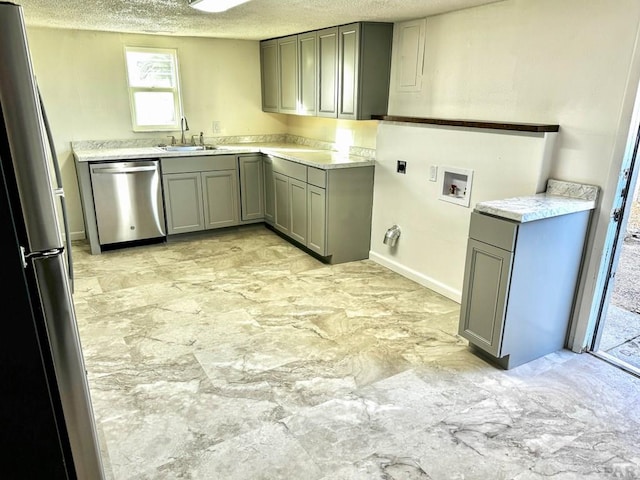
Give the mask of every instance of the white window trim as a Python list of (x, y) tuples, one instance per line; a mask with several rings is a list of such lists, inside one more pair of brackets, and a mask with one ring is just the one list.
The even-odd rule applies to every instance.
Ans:
[[(183, 112), (180, 87), (180, 74), (178, 60), (178, 49), (172, 49), (136, 46), (124, 46), (124, 56), (131, 117), (132, 126), (133, 132), (171, 131), (180, 130), (181, 126), (180, 121), (183, 116)], [(174, 70), (176, 74), (176, 86), (172, 88), (165, 88), (157, 87), (153, 88), (147, 87), (132, 87), (130, 83), (127, 56), (128, 51), (136, 52), (159, 53), (170, 54), (174, 62)], [(173, 92), (176, 123), (172, 125), (138, 125), (136, 119), (136, 111), (134, 97), (136, 92)]]

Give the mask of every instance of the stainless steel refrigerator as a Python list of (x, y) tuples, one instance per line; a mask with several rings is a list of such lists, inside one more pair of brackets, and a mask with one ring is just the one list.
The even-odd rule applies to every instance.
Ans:
[(60, 228), (58, 212), (66, 219), (60, 175), (47, 118), (32, 67), (21, 5), (0, 1), (0, 156), (1, 166), (0, 205), (0, 232), (2, 259), (0, 266), (3, 300), (0, 310), (0, 447), (0, 478), (57, 478), (101, 480), (104, 476), (85, 366), (72, 299), (72, 260), (67, 228)]

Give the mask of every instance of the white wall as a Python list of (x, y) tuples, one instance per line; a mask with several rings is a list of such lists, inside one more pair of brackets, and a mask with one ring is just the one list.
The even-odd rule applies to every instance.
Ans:
[[(603, 215), (596, 211), (596, 229), (605, 229), (612, 196), (610, 179), (621, 162), (616, 146), (621, 137), (626, 137), (630, 112), (628, 90), (638, 84), (637, 71), (630, 77), (640, 16), (640, 3), (635, 0), (507, 0), (497, 3), (427, 18), (424, 73), (420, 90), (416, 92), (398, 92), (395, 87), (396, 55), (393, 59), (389, 114), (395, 115), (559, 124), (561, 129), (557, 139), (550, 177), (602, 186)], [(405, 179), (386, 182), (376, 182), (374, 217), (391, 220), (398, 211), (432, 212), (430, 218), (404, 225), (402, 236), (415, 239), (399, 248), (394, 257), (386, 255), (387, 260), (401, 262), (400, 267), (417, 270), (418, 275), (435, 280), (453, 292), (461, 290), (463, 263), (459, 259), (460, 245), (435, 240), (436, 232), (446, 232), (452, 222), (445, 213), (448, 206), (435, 204), (434, 193), (422, 174), (413, 176), (407, 174)], [(398, 138), (397, 152), (417, 157), (424, 138), (430, 138), (426, 129), (425, 135), (409, 144), (411, 134)], [(438, 150), (445, 154), (450, 146), (453, 150), (469, 133), (463, 130), (451, 130), (449, 142), (439, 144)], [(493, 170), (512, 169), (514, 158), (495, 156)], [(589, 265), (596, 265), (603, 244), (594, 241)], [(457, 258), (444, 266), (433, 258)], [(426, 162), (449, 163), (447, 156)], [(372, 242), (379, 241), (380, 232), (374, 230)], [(426, 243), (439, 244), (438, 248), (423, 248)], [(481, 178), (474, 188), (484, 188)], [(378, 135), (379, 153), (384, 148)], [(476, 161), (468, 157), (471, 166)]]
[(70, 229), (74, 238), (84, 238), (84, 226), (73, 157), (70, 142), (82, 140), (128, 139), (163, 136), (172, 132), (136, 133), (132, 131), (124, 61), (124, 45), (133, 45), (172, 48), (178, 48), (179, 64), (184, 110), (192, 134), (204, 133), (212, 137), (212, 120), (221, 121), (222, 135), (239, 135), (287, 133), (286, 116), (261, 112), (259, 46), (257, 41), (250, 41), (123, 34), (40, 28), (28, 28), (28, 40), (35, 72), (41, 91), (53, 133), (57, 154), (60, 159), (66, 196), (70, 215)]
[[(461, 298), (466, 246), (471, 212), (476, 202), (533, 194), (546, 188), (545, 152), (556, 134), (523, 134), (490, 130), (453, 129), (414, 124), (384, 123), (378, 127), (371, 247), (370, 258), (458, 302)], [(472, 182), (469, 207), (447, 202), (440, 198), (443, 188), (444, 171), (447, 166), (472, 170)], [(383, 243), (385, 231), (395, 223), (401, 228), (401, 236), (393, 249)], [(437, 182), (429, 181), (429, 166), (437, 166)], [(396, 172), (398, 160), (406, 161), (406, 174)], [(544, 177), (542, 189), (539, 184)]]

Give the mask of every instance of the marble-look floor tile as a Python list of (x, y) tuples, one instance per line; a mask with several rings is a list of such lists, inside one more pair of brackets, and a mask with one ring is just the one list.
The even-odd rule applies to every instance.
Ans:
[(277, 423), (264, 426), (212, 447), (208, 449), (199, 462), (191, 466), (189, 478), (206, 480), (215, 479), (242, 480), (248, 479), (257, 480), (263, 480), (318, 479), (321, 475), (321, 471), (304, 449), (282, 424)]
[(74, 299), (107, 480), (150, 479), (300, 480), (537, 479), (640, 478), (640, 380), (590, 355), (559, 351), (509, 371), (500, 370), (473, 353), (458, 333), (459, 305), (369, 260), (326, 266), (258, 224), (151, 245), (90, 255), (86, 244), (74, 245), (77, 277)]

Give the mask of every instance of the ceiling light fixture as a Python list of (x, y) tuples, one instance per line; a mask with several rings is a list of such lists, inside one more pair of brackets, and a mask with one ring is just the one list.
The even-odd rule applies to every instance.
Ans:
[(225, 11), (244, 3), (248, 2), (250, 0), (189, 0), (189, 6), (202, 11), (216, 13)]

